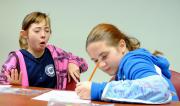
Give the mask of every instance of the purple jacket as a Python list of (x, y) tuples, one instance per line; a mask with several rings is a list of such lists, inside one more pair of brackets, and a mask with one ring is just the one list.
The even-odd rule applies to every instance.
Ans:
[[(82, 58), (75, 56), (71, 53), (68, 53), (59, 48), (56, 47), (52, 45), (48, 45), (47, 47), (50, 51), (53, 59), (54, 61), (55, 68), (57, 80), (56, 89), (66, 89), (67, 81), (68, 67), (68, 63), (73, 63), (80, 67), (80, 72), (83, 72), (87, 70), (88, 68), (86, 61)], [(26, 65), (22, 53), (18, 50), (19, 51), (11, 52), (9, 55), (9, 57), (5, 63), (3, 64), (0, 76), (0, 83), (4, 84), (8, 84), (9, 82), (7, 80), (6, 74), (9, 74), (12, 68), (13, 69), (17, 69), (21, 71), (22, 71), (22, 86), (26, 86), (25, 87), (29, 86), (29, 84), (27, 72)]]

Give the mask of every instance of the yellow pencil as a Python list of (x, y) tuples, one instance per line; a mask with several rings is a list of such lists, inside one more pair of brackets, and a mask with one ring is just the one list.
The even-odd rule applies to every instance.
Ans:
[(91, 80), (94, 75), (94, 72), (95, 74), (97, 67), (98, 69), (99, 63), (100, 62), (98, 62), (93, 70), (92, 74), (91, 75), (88, 80), (88, 81), (92, 81)]

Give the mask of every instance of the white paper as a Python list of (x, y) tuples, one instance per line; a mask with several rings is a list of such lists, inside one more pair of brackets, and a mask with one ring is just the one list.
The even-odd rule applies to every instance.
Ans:
[(61, 91), (53, 90), (48, 92), (33, 98), (31, 99), (46, 101), (54, 101), (58, 102), (71, 103), (88, 103), (92, 102), (90, 100), (86, 100), (80, 99), (80, 97), (75, 93), (77, 92), (71, 91)]
[(0, 85), (0, 88), (4, 88), (11, 87), (13, 85)]
[(10, 87), (11, 89), (11, 85), (0, 85), (0, 93), (4, 93), (8, 90), (9, 90)]

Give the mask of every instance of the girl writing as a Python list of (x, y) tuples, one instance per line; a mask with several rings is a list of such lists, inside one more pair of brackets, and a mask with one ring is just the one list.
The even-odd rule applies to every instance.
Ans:
[[(143, 48), (140, 48), (140, 42), (136, 39), (128, 36), (121, 32), (118, 28), (113, 25), (109, 24), (100, 24), (94, 27), (87, 38), (86, 44), (86, 48), (87, 52), (90, 57), (95, 63), (99, 65), (99, 68), (109, 75), (114, 77), (114, 81), (99, 83), (87, 81), (78, 83), (76, 89), (77, 94), (83, 99), (99, 100), (110, 101), (122, 101), (119, 99), (125, 99), (136, 100), (133, 102), (137, 102), (138, 100), (143, 101), (146, 103), (156, 103), (158, 104), (170, 102), (172, 97), (171, 92), (176, 93), (173, 85), (170, 80), (171, 74), (169, 70), (169, 65), (168, 61), (164, 58), (160, 56), (156, 56), (152, 54), (147, 50)], [(177, 95), (173, 95), (172, 100), (178, 100)]]

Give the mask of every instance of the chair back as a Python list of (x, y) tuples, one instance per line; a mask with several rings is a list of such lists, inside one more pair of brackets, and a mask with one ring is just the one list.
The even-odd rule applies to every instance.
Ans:
[(72, 79), (71, 78), (71, 82), (67, 83), (66, 90), (74, 91), (76, 87), (76, 82)]
[(180, 100), (180, 73), (172, 70), (171, 72), (172, 76), (171, 75), (171, 80), (176, 90), (177, 94)]

